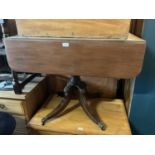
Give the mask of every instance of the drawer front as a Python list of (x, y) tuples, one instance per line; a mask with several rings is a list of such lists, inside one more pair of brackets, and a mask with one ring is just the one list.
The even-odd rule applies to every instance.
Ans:
[(0, 99), (0, 111), (1, 111), (14, 114), (23, 115), (24, 115), (24, 111), (22, 107), (22, 104), (25, 102), (21, 100), (17, 100), (5, 99)]

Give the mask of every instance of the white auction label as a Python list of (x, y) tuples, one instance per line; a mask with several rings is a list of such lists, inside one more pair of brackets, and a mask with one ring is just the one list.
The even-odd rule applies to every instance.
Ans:
[(62, 42), (62, 47), (66, 47), (65, 48), (69, 47), (69, 43), (65, 42), (63, 44)]

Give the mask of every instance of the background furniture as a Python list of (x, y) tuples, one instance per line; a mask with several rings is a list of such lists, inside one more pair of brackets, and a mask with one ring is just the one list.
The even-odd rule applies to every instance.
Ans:
[(28, 134), (29, 132), (27, 128), (27, 122), (29, 121), (36, 111), (42, 104), (46, 98), (47, 96), (47, 88), (46, 81), (44, 78), (38, 77), (33, 80), (33, 81), (26, 85), (24, 89), (23, 90), (23, 94), (21, 95), (16, 95), (13, 90), (11, 91), (0, 91), (0, 111), (6, 112), (12, 114), (16, 121), (16, 128), (14, 132), (14, 134)]
[(8, 20), (4, 19), (0, 19), (0, 73), (10, 73), (10, 69), (8, 65), (6, 57), (5, 46), (3, 40), (4, 38), (10, 36), (15, 35), (17, 34), (16, 23), (15, 25), (15, 20), (10, 19)]
[(48, 20), (42, 19), (28, 19), (24, 20), (20, 19), (17, 19), (16, 21), (18, 33), (19, 36), (39, 36), (60, 37), (87, 38), (98, 38), (119, 39), (123, 40), (127, 38), (130, 26), (130, 19), (95, 19), (67, 19), (63, 19), (65, 20), (60, 19), (56, 20), (57, 19), (46, 19)]

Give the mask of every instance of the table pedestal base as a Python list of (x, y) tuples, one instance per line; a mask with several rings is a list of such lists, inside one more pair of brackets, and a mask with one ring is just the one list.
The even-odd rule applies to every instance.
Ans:
[(44, 125), (49, 119), (53, 119), (59, 116), (59, 115), (66, 107), (69, 103), (71, 99), (71, 97), (76, 90), (78, 92), (78, 96), (79, 98), (80, 104), (84, 111), (93, 122), (95, 123), (103, 130), (105, 129), (105, 125), (99, 117), (93, 110), (89, 105), (86, 99), (86, 84), (83, 82), (81, 80), (79, 76), (72, 76), (64, 89), (63, 96), (63, 98), (60, 103), (52, 112), (45, 116), (42, 120), (42, 125)]

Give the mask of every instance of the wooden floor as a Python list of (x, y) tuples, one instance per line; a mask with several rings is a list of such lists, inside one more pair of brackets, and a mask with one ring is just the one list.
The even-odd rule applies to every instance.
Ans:
[(43, 127), (41, 124), (41, 119), (52, 110), (53, 110), (56, 105), (60, 102), (61, 98), (56, 96), (52, 97), (50, 97), (43, 107), (36, 113), (29, 123), (29, 127), (30, 127), (39, 133), (44, 134), (91, 134), (96, 135), (100, 134), (113, 135), (131, 134), (131, 133), (123, 101), (119, 99), (97, 99), (89, 100), (90, 105), (94, 108), (100, 117), (105, 123), (107, 127), (105, 131), (103, 131), (95, 124), (90, 120), (79, 105), (78, 100), (72, 100), (66, 109), (61, 115), (61, 116), (54, 120), (50, 121), (48, 121)]

